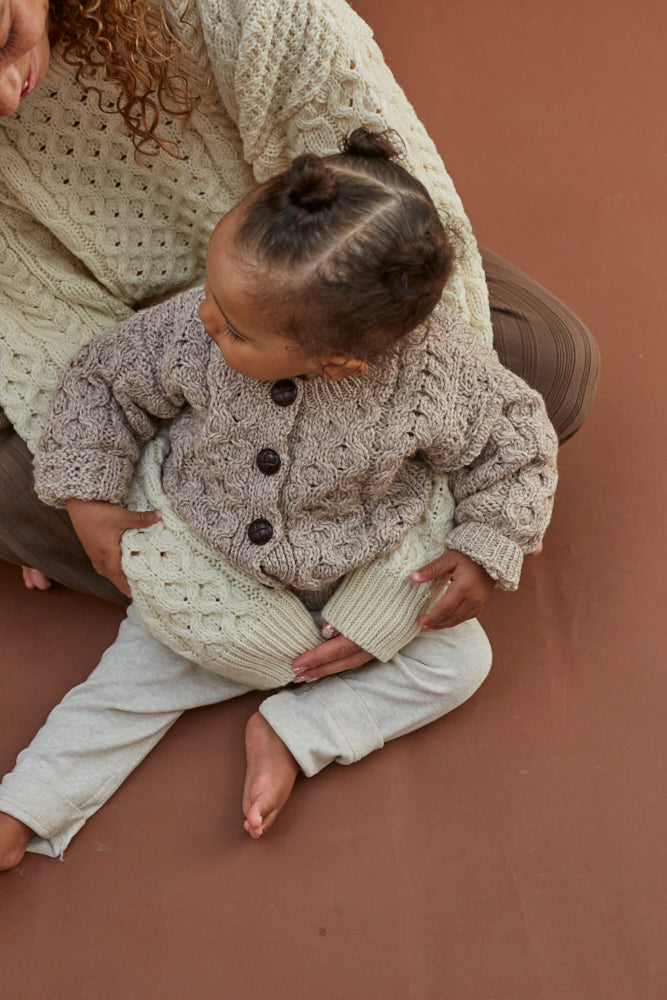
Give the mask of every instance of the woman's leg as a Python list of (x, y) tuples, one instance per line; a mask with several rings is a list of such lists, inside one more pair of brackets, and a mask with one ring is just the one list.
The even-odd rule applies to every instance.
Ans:
[(432, 722), (462, 704), (476, 691), (487, 675), (491, 664), (491, 649), (485, 634), (475, 619), (450, 629), (423, 633), (405, 647), (387, 664), (374, 661), (366, 666), (282, 691), (266, 699), (260, 706), (259, 712), (287, 747), (305, 775), (312, 776), (333, 761), (349, 765), (381, 747), (387, 742)]
[[(32, 457), (26, 445), (9, 424), (0, 428), (0, 558), (8, 562), (38, 569), (49, 578), (75, 590), (94, 595), (124, 606), (128, 603), (127, 598), (109, 581), (95, 572), (73, 529), (66, 511), (57, 510), (42, 503), (33, 490)], [(1, 410), (0, 419), (5, 419)]]
[(486, 249), (480, 248), (489, 290), (495, 347), (502, 363), (544, 396), (547, 411), (562, 444), (581, 427), (592, 405), (599, 373), (599, 350), (589, 331), (566, 307), (534, 280)]
[(0, 783), (0, 812), (9, 815), (35, 832), (26, 849), (58, 858), (87, 819), (104, 804), (186, 709), (220, 702), (247, 692), (246, 687), (204, 669), (167, 649), (144, 630), (131, 607), (114, 644), (105, 652), (99, 664), (87, 680), (70, 691), (52, 713), (29, 747), (19, 755), (15, 768)]

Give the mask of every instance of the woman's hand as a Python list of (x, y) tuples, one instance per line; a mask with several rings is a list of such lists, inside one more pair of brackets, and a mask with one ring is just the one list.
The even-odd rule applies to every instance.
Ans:
[(350, 640), (336, 632), (332, 627), (325, 623), (322, 632), (324, 636), (334, 635), (314, 648), (301, 654), (292, 662), (295, 683), (310, 682), (328, 675), (338, 673), (358, 667), (374, 659), (372, 655)]
[(452, 627), (478, 615), (484, 608), (495, 585), (493, 580), (480, 565), (461, 553), (454, 550), (446, 550), (439, 558), (412, 573), (411, 578), (418, 583), (441, 579), (450, 581), (446, 591), (429, 613), (418, 616), (417, 621), (419, 625), (429, 630)]
[(131, 597), (130, 589), (121, 566), (121, 556), (120, 541), (122, 534), (129, 529), (147, 527), (161, 520), (160, 511), (135, 512), (104, 501), (89, 501), (70, 499), (67, 503), (67, 509), (74, 528), (97, 573), (108, 578), (126, 596)]

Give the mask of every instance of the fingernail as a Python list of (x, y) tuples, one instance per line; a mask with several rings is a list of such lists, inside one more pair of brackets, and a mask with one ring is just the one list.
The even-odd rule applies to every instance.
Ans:
[(297, 684), (305, 682), (307, 679), (305, 676), (301, 675), (295, 675), (293, 679), (293, 683)]

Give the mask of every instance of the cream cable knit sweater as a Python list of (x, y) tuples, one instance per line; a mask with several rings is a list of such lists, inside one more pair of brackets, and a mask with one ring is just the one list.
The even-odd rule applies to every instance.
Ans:
[[(465, 238), (464, 252), (443, 304), (459, 309), (488, 345), (492, 341), (488, 302), (479, 253), (459, 199), (433, 145), (383, 61), (369, 28), (340, 0), (192, 0), (187, 17), (193, 29), (185, 33), (189, 51), (213, 77), (212, 102), (203, 103), (184, 132), (177, 121), (164, 127), (186, 159), (136, 157), (119, 115), (100, 113), (94, 95), (84, 98), (56, 48), (45, 80), (0, 127), (0, 404), (33, 451), (37, 448), (50, 396), (66, 360), (97, 331), (116, 325), (140, 306), (202, 281), (208, 236), (218, 219), (258, 181), (285, 167), (295, 154), (308, 150), (325, 154), (335, 150), (341, 136), (359, 124), (397, 129), (407, 145), (407, 165), (427, 184), (445, 220), (451, 219)], [(433, 524), (443, 525), (452, 511), (445, 480), (439, 480), (428, 515), (398, 551), (346, 580), (328, 606), (329, 620), (361, 645), (385, 658), (415, 635), (414, 617), (427, 591), (408, 582), (407, 574), (433, 551)], [(164, 564), (154, 567), (150, 542), (136, 535), (125, 551), (137, 552), (146, 592), (160, 584), (165, 594), (171, 587)], [(159, 489), (147, 455), (132, 502), (152, 504), (144, 488)], [(174, 543), (186, 562), (200, 549), (176, 518), (173, 524)], [(103, 107), (110, 104), (109, 87), (100, 80)], [(166, 0), (167, 10), (178, 8), (177, 0)]]

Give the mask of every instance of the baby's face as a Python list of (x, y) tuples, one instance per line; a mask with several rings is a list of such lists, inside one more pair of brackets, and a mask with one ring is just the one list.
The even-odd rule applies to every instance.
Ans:
[(272, 381), (304, 375), (319, 374), (323, 368), (321, 360), (310, 357), (297, 343), (277, 332), (278, 307), (272, 305), (262, 277), (265, 272), (240, 257), (233, 244), (240, 213), (238, 206), (225, 216), (213, 232), (208, 247), (205, 296), (199, 308), (199, 316), (207, 333), (219, 348), (227, 364), (240, 374), (253, 379)]

